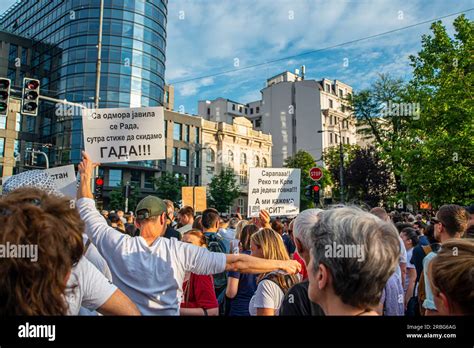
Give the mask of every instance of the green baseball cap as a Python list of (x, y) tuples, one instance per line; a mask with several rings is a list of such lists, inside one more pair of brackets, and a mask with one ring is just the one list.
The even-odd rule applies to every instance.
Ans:
[(137, 205), (135, 213), (138, 220), (141, 220), (156, 216), (160, 216), (162, 214), (167, 212), (167, 207), (164, 201), (157, 197), (150, 195), (141, 200)]

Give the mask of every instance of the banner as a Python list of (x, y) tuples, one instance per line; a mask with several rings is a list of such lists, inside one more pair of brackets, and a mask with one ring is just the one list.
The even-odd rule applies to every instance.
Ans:
[[(75, 199), (77, 191), (77, 183), (75, 170), (74, 165), (69, 165), (42, 170), (47, 173), (48, 173), (53, 180), (55, 184), (57, 190), (67, 197)], [(7, 179), (11, 178), (13, 176), (5, 176), (2, 178), (2, 182), (5, 183)]]
[(94, 162), (104, 163), (128, 161), (136, 161), (165, 159), (164, 112), (162, 107), (152, 107), (148, 108), (125, 108), (103, 109), (83, 109), (83, 129), (85, 149), (91, 157)]
[(258, 217), (260, 210), (264, 209), (268, 211), (271, 216), (293, 216), (299, 214), (300, 200), (300, 184), (301, 170), (288, 168), (250, 168), (248, 199), (248, 217)]

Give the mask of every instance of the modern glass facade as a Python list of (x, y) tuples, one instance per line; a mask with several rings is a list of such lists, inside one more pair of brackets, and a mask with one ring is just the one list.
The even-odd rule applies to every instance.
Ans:
[[(31, 76), (41, 79), (41, 94), (78, 103), (86, 103), (88, 107), (93, 107), (95, 93), (96, 75), (97, 49), (99, 26), (100, 0), (77, 0), (71, 1), (54, 0), (22, 1), (15, 4), (0, 17), (0, 29), (34, 40), (31, 62)], [(163, 104), (164, 90), (167, 0), (105, 0), (100, 91), (100, 108), (157, 106)], [(80, 160), (80, 152), (83, 147), (82, 122), (79, 109), (67, 109), (70, 114), (58, 114), (54, 104), (41, 103), (39, 122), (40, 128), (39, 141), (52, 144), (49, 150), (50, 161), (52, 165), (76, 163)], [(157, 160), (130, 164), (135, 167), (158, 168)]]

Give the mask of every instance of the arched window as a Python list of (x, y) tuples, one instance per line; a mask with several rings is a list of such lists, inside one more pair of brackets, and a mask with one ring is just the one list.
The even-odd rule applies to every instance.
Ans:
[(229, 163), (233, 163), (234, 161), (234, 155), (232, 151), (230, 149), (228, 152), (228, 159)]
[(241, 160), (240, 158), (241, 165), (247, 164), (247, 157), (245, 153), (243, 151), (241, 154)]
[(207, 151), (207, 162), (214, 162), (215, 160), (215, 154), (214, 150), (209, 148)]
[(262, 158), (262, 167), (265, 168), (267, 167), (267, 162), (266, 158)]
[(260, 160), (258, 156), (259, 155), (255, 155), (254, 160), (254, 166), (256, 167), (260, 167)]

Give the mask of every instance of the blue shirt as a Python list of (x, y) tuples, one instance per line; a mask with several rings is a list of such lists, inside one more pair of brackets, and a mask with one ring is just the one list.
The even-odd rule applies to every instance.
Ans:
[[(257, 288), (257, 275), (253, 274), (243, 274), (236, 272), (231, 271), (227, 273), (229, 277), (240, 279), (239, 280), (238, 290), (236, 295), (230, 302), (230, 309), (229, 316), (250, 316), (249, 309), (249, 303)], [(250, 255), (250, 251), (244, 251), (241, 253), (245, 254)]]

